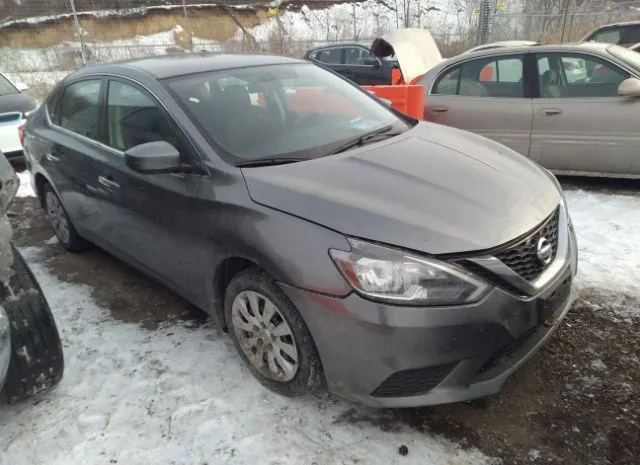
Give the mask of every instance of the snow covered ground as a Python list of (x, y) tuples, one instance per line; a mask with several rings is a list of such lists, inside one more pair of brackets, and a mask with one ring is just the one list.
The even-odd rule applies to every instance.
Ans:
[[(465, 450), (448, 440), (406, 428), (386, 432), (372, 423), (342, 421), (352, 405), (329, 396), (294, 400), (282, 398), (266, 390), (243, 368), (229, 338), (210, 325), (194, 328), (174, 323), (153, 331), (114, 320), (107, 309), (100, 308), (91, 298), (90, 287), (58, 281), (48, 270), (45, 255), (39, 246), (22, 249), (54, 310), (63, 339), (66, 359), (66, 374), (58, 389), (35, 402), (13, 407), (0, 406), (0, 465), (65, 465), (73, 463), (142, 465), (147, 464), (306, 464), (328, 465), (352, 463), (374, 464), (417, 463), (424, 465), (480, 465), (495, 462), (474, 450)], [(589, 286), (639, 295), (637, 238), (640, 225), (638, 197), (569, 191), (567, 197), (579, 238), (581, 256), (579, 286)], [(26, 175), (21, 173), (20, 197), (34, 195)], [(410, 454), (404, 458), (398, 454), (398, 446), (407, 445)]]

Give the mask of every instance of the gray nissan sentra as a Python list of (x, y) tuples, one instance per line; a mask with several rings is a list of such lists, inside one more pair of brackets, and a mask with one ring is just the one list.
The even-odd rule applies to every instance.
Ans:
[(213, 316), (230, 334), (244, 363), (261, 383), (282, 395), (297, 396), (327, 386), (336, 394), (372, 406), (406, 407), (459, 401), (497, 393), (509, 375), (543, 345), (569, 310), (578, 257), (575, 236), (559, 184), (549, 172), (502, 145), (471, 133), (408, 118), (338, 75), (304, 61), (268, 55), (185, 55), (87, 67), (63, 80), (26, 123), (24, 147), (34, 186), (60, 243), (74, 253), (93, 243), (161, 282)]

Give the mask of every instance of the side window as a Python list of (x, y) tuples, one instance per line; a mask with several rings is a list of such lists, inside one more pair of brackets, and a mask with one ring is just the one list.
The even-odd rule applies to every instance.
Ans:
[(460, 75), (461, 68), (458, 67), (451, 70), (448, 70), (442, 75), (437, 79), (433, 87), (432, 94), (441, 95), (457, 95), (457, 91)]
[(539, 93), (542, 98), (577, 98), (600, 97), (616, 97), (619, 84), (629, 77), (628, 73), (605, 61), (592, 56), (572, 54), (568, 55), (556, 54), (549, 54), (537, 57), (538, 71)]
[(606, 29), (596, 33), (591, 39), (591, 41), (607, 43), (615, 44), (619, 44), (622, 40), (621, 33), (621, 28), (609, 28), (611, 29)]
[(523, 57), (510, 57), (473, 60), (464, 63), (458, 67), (447, 71), (437, 79), (432, 92), (433, 94), (483, 97), (524, 98), (523, 67)]
[(345, 49), (345, 64), (350, 65), (365, 65), (364, 60), (370, 56), (370, 52), (362, 47), (349, 47)]
[(125, 151), (140, 144), (157, 141), (165, 141), (171, 144), (183, 154), (185, 149), (171, 120), (154, 100), (144, 92), (133, 86), (116, 81), (110, 81), (108, 91), (107, 123), (108, 133), (107, 139), (108, 145), (121, 151)]
[(316, 60), (326, 64), (340, 64), (341, 60), (342, 48), (331, 48), (329, 49), (320, 50), (316, 53), (315, 58)]
[(100, 140), (99, 129), (99, 100), (101, 85), (101, 80), (88, 80), (75, 83), (68, 86), (65, 90), (59, 106), (59, 113), (56, 117), (59, 125), (68, 130), (83, 136), (96, 140)]
[(50, 119), (53, 124), (58, 125), (60, 124), (60, 105), (61, 99), (64, 89), (60, 89), (59, 91), (52, 95), (49, 99), (46, 104), (46, 109)]

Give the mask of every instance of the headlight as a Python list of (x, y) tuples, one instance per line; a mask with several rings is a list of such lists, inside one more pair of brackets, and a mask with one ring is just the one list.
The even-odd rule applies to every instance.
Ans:
[(348, 239), (353, 249), (349, 251), (331, 249), (329, 253), (344, 277), (358, 293), (370, 298), (398, 304), (431, 306), (442, 305), (458, 305), (478, 301), (489, 289), (487, 284), (457, 267), (446, 263), (409, 254), (402, 251), (376, 245), (357, 240)]

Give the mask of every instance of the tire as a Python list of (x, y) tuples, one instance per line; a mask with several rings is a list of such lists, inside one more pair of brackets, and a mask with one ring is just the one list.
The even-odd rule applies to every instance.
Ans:
[(43, 204), (49, 222), (53, 229), (56, 236), (62, 245), (70, 252), (79, 252), (88, 248), (89, 243), (78, 234), (69, 217), (60, 199), (53, 189), (50, 184), (46, 183), (43, 188)]
[(5, 382), (0, 393), (0, 399), (10, 404), (17, 403), (41, 392), (49, 390), (58, 384), (63, 377), (64, 367), (64, 356), (58, 331), (49, 306), (40, 287), (28, 266), (18, 251), (12, 247), (14, 261), (12, 269), (14, 273), (9, 282), (11, 294), (6, 296), (3, 303), (10, 325), (11, 349), (11, 358)]
[[(225, 292), (224, 306), (226, 321), (230, 334), (241, 357), (254, 376), (265, 386), (276, 393), (289, 397), (295, 397), (313, 393), (324, 387), (324, 375), (322, 365), (314, 341), (301, 315), (281, 289), (267, 273), (255, 267), (251, 267), (241, 272), (232, 279)], [(264, 299), (261, 312), (265, 313), (267, 301), (275, 305), (275, 312), (270, 319), (266, 317), (269, 327), (259, 328), (258, 332), (245, 331), (250, 327), (255, 330), (260, 323), (249, 310), (250, 319), (244, 318), (240, 322), (238, 308), (234, 311), (234, 303), (246, 302), (245, 310), (254, 307), (249, 301), (251, 296), (257, 296)], [(250, 358), (251, 351), (248, 347), (247, 340), (270, 341), (263, 345), (264, 355), (261, 370)], [(293, 359), (290, 355), (292, 345), (297, 358), (295, 371), (286, 373), (282, 366), (290, 366)], [(290, 334), (281, 337), (282, 323), (286, 324)], [(256, 360), (262, 358), (254, 351), (253, 356)], [(279, 349), (284, 346), (288, 347), (288, 353)], [(277, 375), (270, 367), (276, 367)]]

